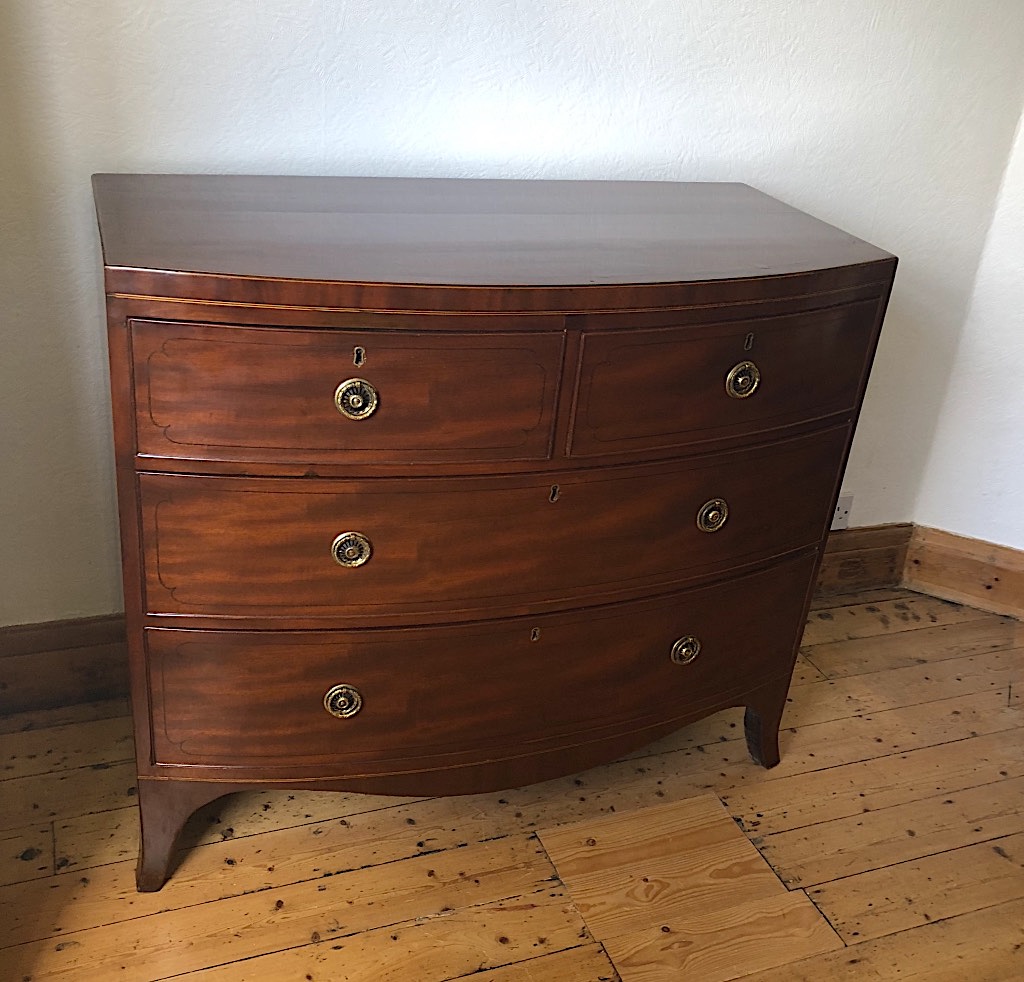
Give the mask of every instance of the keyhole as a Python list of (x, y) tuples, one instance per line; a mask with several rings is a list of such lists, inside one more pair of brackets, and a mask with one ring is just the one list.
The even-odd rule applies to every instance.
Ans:
[(531, 642), (537, 642), (540, 638), (540, 628), (534, 627), (530, 633), (530, 638)]
[(556, 484), (551, 486), (549, 497), (549, 502), (555, 502), (558, 500), (560, 493), (560, 486)]
[(746, 336), (744, 343), (744, 351), (751, 351), (754, 341), (754, 333), (750, 331)]
[(355, 367), (360, 367), (364, 364), (365, 356), (365, 349), (359, 346), (354, 347), (353, 359)]

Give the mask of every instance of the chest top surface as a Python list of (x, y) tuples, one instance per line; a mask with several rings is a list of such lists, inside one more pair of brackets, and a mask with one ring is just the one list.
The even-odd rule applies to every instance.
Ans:
[(778, 276), (874, 263), (892, 258), (885, 252), (743, 184), (645, 182), (98, 174), (94, 181), (108, 283), (116, 270), (352, 283), (531, 287), (680, 283)]

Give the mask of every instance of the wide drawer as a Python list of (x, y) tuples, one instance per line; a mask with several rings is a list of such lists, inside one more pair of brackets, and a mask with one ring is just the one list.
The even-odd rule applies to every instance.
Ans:
[(754, 436), (792, 424), (853, 410), (872, 349), (879, 307), (876, 300), (803, 314), (732, 322), (725, 324), (588, 333), (584, 335), (569, 455), (582, 457), (679, 447), (705, 441)]
[[(214, 617), (387, 619), (423, 622), (506, 615), (638, 596), (818, 543), (827, 518), (849, 431), (843, 427), (766, 447), (684, 461), (619, 468), (586, 469), (520, 477), (341, 481), (140, 474), (147, 608), (150, 613)], [(341, 566), (332, 553), (335, 542), (351, 545), (347, 532), (365, 537), (365, 545), (354, 544), (354, 566)], [(729, 513), (718, 531), (703, 531), (697, 524), (701, 512)]]
[[(152, 693), (154, 759), (157, 763), (259, 765), (262, 769), (300, 764), (340, 776), (466, 766), (626, 735), (634, 747), (644, 742), (643, 733), (718, 705), (726, 706), (759, 683), (789, 673), (815, 557), (806, 554), (769, 569), (713, 586), (661, 598), (586, 611), (443, 628), (337, 632), (230, 632), (153, 629), (145, 631)], [(349, 718), (335, 718), (325, 708), (325, 695), (337, 686), (351, 687), (342, 703), (350, 708), (361, 699), (361, 708)]]
[[(405, 463), (545, 459), (550, 455), (563, 348), (563, 332), (421, 334), (376, 329), (317, 331), (212, 326), (134, 320), (131, 329), (139, 454), (159, 457), (278, 462)], [(356, 418), (346, 417), (335, 401), (339, 385), (359, 379), (377, 391), (376, 409), (369, 414), (366, 389), (357, 389)]]

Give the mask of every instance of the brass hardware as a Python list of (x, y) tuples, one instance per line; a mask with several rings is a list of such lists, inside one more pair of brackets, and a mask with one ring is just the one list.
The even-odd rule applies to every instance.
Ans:
[(539, 641), (541, 634), (540, 628), (535, 627), (531, 630), (530, 637), (531, 642)]
[(551, 486), (549, 497), (549, 501), (553, 503), (557, 501), (560, 495), (560, 486), (556, 484)]
[(351, 378), (339, 384), (335, 392), (334, 399), (335, 405), (339, 412), (347, 418), (355, 420), (366, 419), (374, 413), (378, 406), (378, 393), (374, 386), (364, 379), (356, 378)]
[(355, 346), (353, 352), (353, 362), (356, 367), (360, 367), (364, 364), (365, 358), (365, 349), (360, 346)]
[(327, 712), (338, 718), (350, 718), (356, 715), (361, 709), (363, 705), (363, 698), (359, 691), (353, 686), (346, 684), (339, 684), (330, 688), (324, 696), (323, 703)]
[(700, 653), (702, 649), (702, 644), (700, 640), (694, 636), (684, 636), (675, 641), (672, 647), (670, 656), (672, 661), (677, 664), (684, 665), (688, 664), (694, 661)]
[(364, 564), (372, 557), (372, 546), (370, 540), (360, 532), (343, 532), (334, 539), (331, 548), (331, 553), (334, 559), (339, 565), (349, 568), (359, 567)]
[(746, 335), (744, 342), (744, 351), (748, 351), (752, 349), (755, 337), (754, 332), (751, 332)]
[(700, 530), (708, 533), (715, 532), (721, 529), (728, 519), (729, 511), (727, 503), (724, 499), (717, 498), (707, 501), (697, 512), (697, 525)]
[(751, 361), (743, 361), (734, 366), (726, 376), (725, 385), (727, 394), (732, 398), (741, 399), (747, 398), (755, 393), (760, 383), (761, 377), (758, 367)]

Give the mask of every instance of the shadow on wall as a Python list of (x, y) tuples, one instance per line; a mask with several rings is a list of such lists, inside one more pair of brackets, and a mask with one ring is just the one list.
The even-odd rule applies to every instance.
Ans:
[(4, 300), (3, 353), (0, 364), (4, 425), (0, 430), (0, 450), (8, 477), (0, 484), (0, 512), (5, 518), (3, 561), (0, 565), (0, 626), (99, 613), (117, 609), (117, 561), (108, 424), (102, 414), (106, 381), (94, 252), (88, 215), (88, 174), (74, 156), (83, 154), (73, 144), (76, 128), (61, 97), (75, 87), (75, 77), (67, 72), (65, 47), (50, 32), (48, 5), (4, 1), (0, 6), (0, 232), (3, 255), (0, 284)]

